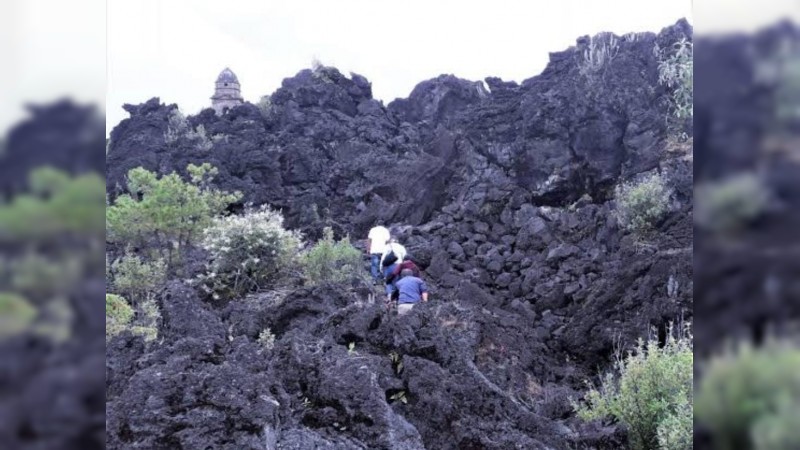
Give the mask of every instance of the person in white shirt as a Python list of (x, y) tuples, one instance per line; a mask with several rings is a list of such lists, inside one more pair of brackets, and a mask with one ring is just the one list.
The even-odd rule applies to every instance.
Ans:
[(382, 275), (382, 274), (380, 265), (384, 255), (391, 236), (389, 231), (385, 226), (377, 225), (370, 230), (368, 236), (366, 250), (371, 259), (371, 272), (374, 282), (378, 283)]
[[(407, 253), (405, 247), (397, 242), (396, 238), (390, 238), (389, 242), (386, 247), (384, 252), (381, 257), (380, 264), (381, 268), (388, 266), (396, 261), (398, 263), (402, 262)], [(394, 261), (387, 261), (386, 259), (388, 255), (394, 253)]]

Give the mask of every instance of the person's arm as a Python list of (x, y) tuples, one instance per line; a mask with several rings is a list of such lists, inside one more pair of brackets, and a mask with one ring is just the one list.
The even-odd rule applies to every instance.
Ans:
[(422, 293), (422, 300), (423, 302), (427, 302), (428, 300), (428, 293), (427, 291)]
[(423, 302), (427, 302), (428, 300), (428, 289), (425, 283), (423, 282), (420, 284), (421, 296)]

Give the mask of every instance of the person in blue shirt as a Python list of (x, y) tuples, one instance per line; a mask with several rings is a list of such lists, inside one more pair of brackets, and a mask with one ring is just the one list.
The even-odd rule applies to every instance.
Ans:
[(391, 302), (393, 293), (396, 289), (395, 284), (395, 277), (391, 276), (398, 264), (396, 261), (390, 264), (383, 266), (383, 278), (385, 281), (385, 290), (387, 297), (387, 303)]
[(428, 302), (428, 289), (424, 281), (415, 276), (411, 269), (404, 269), (401, 273), (401, 278), (394, 283), (398, 292), (398, 315), (401, 316), (409, 313), (414, 306), (421, 301)]

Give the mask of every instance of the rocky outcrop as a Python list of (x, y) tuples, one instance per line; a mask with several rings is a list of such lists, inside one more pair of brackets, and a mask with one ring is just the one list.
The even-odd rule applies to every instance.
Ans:
[[(162, 299), (164, 341), (145, 349), (134, 336), (116, 337), (108, 352), (109, 448), (319, 448), (444, 449), (567, 448), (572, 445), (619, 449), (623, 438), (616, 428), (582, 424), (574, 418), (567, 398), (579, 396), (584, 382), (610, 363), (615, 344), (629, 344), (653, 328), (663, 333), (669, 321), (692, 317), (691, 220), (691, 160), (666, 150), (667, 93), (658, 83), (654, 46), (665, 48), (684, 36), (691, 39), (691, 28), (683, 21), (660, 32), (617, 37), (614, 58), (600, 70), (588, 73), (580, 68), (590, 38), (580, 38), (575, 47), (553, 54), (545, 72), (519, 84), (488, 77), (485, 84), (443, 76), (421, 83), (408, 98), (384, 106), (372, 97), (369, 81), (360, 75), (344, 76), (332, 67), (307, 70), (285, 80), (264, 109), (247, 103), (220, 117), (208, 110), (188, 119), (193, 128), (202, 124), (214, 144), (206, 151), (185, 140), (165, 141), (167, 119), (176, 105), (162, 105), (157, 98), (128, 110), (132, 116), (112, 131), (107, 176), (110, 197), (122, 192), (126, 170), (138, 166), (161, 172), (184, 171), (188, 163), (209, 162), (219, 168), (218, 186), (244, 192), (245, 201), (282, 208), (288, 224), (314, 238), (324, 226), (333, 226), (338, 233), (362, 237), (375, 222), (389, 224), (418, 261), (432, 287), (432, 301), (402, 319), (387, 316), (366, 289), (299, 289), (267, 293), (222, 305), (205, 304), (189, 287), (172, 283)], [(618, 182), (659, 170), (674, 188), (672, 212), (644, 242), (622, 231), (613, 216), (612, 189)], [(277, 336), (274, 349), (262, 349), (255, 339), (267, 327)]]

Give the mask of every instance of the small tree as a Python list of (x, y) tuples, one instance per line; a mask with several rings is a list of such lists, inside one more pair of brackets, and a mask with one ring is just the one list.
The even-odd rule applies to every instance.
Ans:
[(217, 297), (221, 294), (230, 297), (235, 297), (260, 289), (277, 280), (292, 264), (301, 246), (301, 238), (298, 232), (286, 230), (283, 226), (283, 218), (281, 214), (266, 207), (256, 210), (247, 210), (244, 215), (216, 218), (208, 228), (204, 230), (202, 245), (210, 253), (212, 260), (209, 266), (209, 273), (201, 278), (208, 292), (213, 292)]
[(306, 278), (311, 284), (330, 283), (345, 281), (360, 276), (364, 276), (362, 257), (361, 252), (352, 246), (348, 237), (335, 242), (333, 231), (330, 227), (325, 227), (322, 239), (303, 255), (303, 265)]
[(138, 247), (155, 248), (157, 253), (166, 259), (170, 267), (174, 264), (174, 257), (181, 249), (195, 242), (204, 228), (210, 224), (213, 217), (223, 212), (229, 204), (241, 198), (241, 193), (231, 194), (212, 188), (210, 182), (217, 173), (216, 168), (205, 163), (199, 166), (191, 164), (187, 167), (191, 180), (187, 183), (175, 172), (161, 177), (140, 167), (130, 170), (128, 174), (128, 189), (130, 193), (119, 196), (106, 211), (107, 231), (107, 240), (113, 243), (132, 244)]
[(607, 374), (598, 390), (593, 388), (585, 395), (586, 405), (574, 404), (579, 416), (586, 421), (611, 416), (616, 418), (627, 426), (631, 447), (636, 450), (648, 450), (682, 448), (679, 443), (692, 441), (690, 422), (692, 399), (693, 355), (690, 336), (687, 332), (676, 338), (671, 332), (665, 345), (660, 348), (658, 340), (651, 337), (647, 342), (640, 340), (634, 352), (629, 353), (627, 357), (618, 359), (615, 364), (616, 374)]
[(625, 183), (618, 187), (616, 195), (617, 205), (615, 214), (622, 226), (630, 231), (640, 233), (650, 230), (668, 211), (671, 192), (663, 178), (660, 174), (654, 173), (638, 182), (631, 182)]

